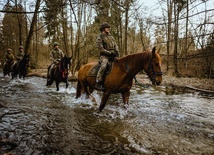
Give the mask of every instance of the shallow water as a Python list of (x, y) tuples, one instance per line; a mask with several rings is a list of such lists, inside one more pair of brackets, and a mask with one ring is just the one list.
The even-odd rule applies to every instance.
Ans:
[(76, 83), (70, 83), (68, 89), (65, 89), (65, 83), (60, 83), (60, 92), (56, 92), (55, 84), (49, 88), (45, 87), (46, 80), (38, 77), (28, 77), (25, 81), (17, 79), (13, 80), (4, 77), (0, 73), (0, 104), (5, 106), (0, 107), (0, 125), (1, 137), (7, 137), (8, 140), (18, 145), (18, 146), (10, 150), (10, 146), (1, 146), (0, 154), (7, 152), (14, 154), (57, 154), (61, 155), (80, 154), (144, 154), (148, 155), (153, 154), (214, 154), (214, 95), (188, 91), (184, 89), (161, 86), (144, 88), (133, 86), (130, 97), (130, 104), (127, 106), (122, 104), (121, 95), (119, 94), (111, 95), (104, 109), (101, 113), (97, 113), (102, 93), (96, 91), (91, 95), (96, 99), (96, 103), (87, 98), (86, 100), (84, 95), (79, 99), (75, 99)]

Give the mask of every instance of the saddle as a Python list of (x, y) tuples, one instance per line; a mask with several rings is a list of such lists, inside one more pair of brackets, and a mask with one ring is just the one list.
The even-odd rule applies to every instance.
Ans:
[[(93, 66), (88, 75), (89, 76), (97, 76), (98, 70), (99, 72), (100, 65), (98, 62), (97, 64)], [(106, 69), (104, 73), (104, 76), (109, 74), (112, 70), (113, 67), (112, 66), (113, 62), (111, 61), (112, 62), (108, 62)]]

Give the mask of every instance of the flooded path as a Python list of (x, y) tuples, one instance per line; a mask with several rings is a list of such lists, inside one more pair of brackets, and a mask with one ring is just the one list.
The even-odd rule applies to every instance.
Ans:
[[(10, 145), (0, 145), (0, 154), (9, 152), (13, 155), (41, 155), (39, 154), (70, 155), (91, 154), (95, 155), (104, 154), (151, 155), (155, 154), (160, 155), (176, 155), (180, 154), (197, 155), (214, 155), (214, 95), (201, 94), (197, 92), (187, 92), (184, 90), (161, 86), (157, 87), (142, 88), (134, 86), (131, 91), (130, 102), (128, 108), (122, 104), (121, 95), (111, 95), (102, 113), (97, 113), (98, 104), (90, 100), (83, 97), (79, 99), (75, 99), (76, 83), (70, 83), (69, 88), (65, 90), (65, 83), (60, 83), (60, 92), (56, 92), (55, 85), (49, 88), (45, 87), (46, 79), (35, 77), (28, 77), (25, 81), (21, 80), (12, 80), (5, 78), (0, 73), (0, 138), (18, 145), (11, 149)], [(100, 94), (95, 91), (93, 94), (99, 104), (101, 99)]]

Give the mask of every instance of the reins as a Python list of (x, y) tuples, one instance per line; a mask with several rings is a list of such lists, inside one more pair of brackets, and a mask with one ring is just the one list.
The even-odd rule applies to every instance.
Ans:
[(135, 75), (134, 77), (135, 81), (135, 85), (136, 84), (142, 87), (146, 88), (150, 87), (149, 86), (139, 82), (136, 77)]

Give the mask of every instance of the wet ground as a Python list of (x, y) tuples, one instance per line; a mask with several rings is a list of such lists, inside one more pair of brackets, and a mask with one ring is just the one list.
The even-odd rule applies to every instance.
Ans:
[[(0, 148), (0, 155), (9, 152), (13, 155), (38, 155), (42, 154), (53, 155), (81, 155), (88, 154), (92, 155), (107, 154), (154, 155), (176, 155), (180, 154), (197, 155), (214, 155), (214, 94), (203, 94), (196, 92), (164, 86), (143, 88), (135, 85), (131, 91), (130, 102), (128, 107), (123, 105), (120, 94), (111, 95), (102, 113), (97, 113), (97, 109), (101, 98), (101, 93), (94, 92), (93, 95), (96, 99), (97, 103), (83, 97), (79, 99), (75, 99), (76, 83), (70, 83), (69, 89), (65, 89), (65, 84), (60, 84), (60, 91), (56, 92), (55, 86), (48, 88), (45, 87), (45, 79), (36, 77), (28, 77), (25, 81), (17, 79), (13, 80), (4, 77), (0, 74)], [(14, 147), (10, 148), (13, 143)], [(5, 141), (11, 143), (4, 143)]]

